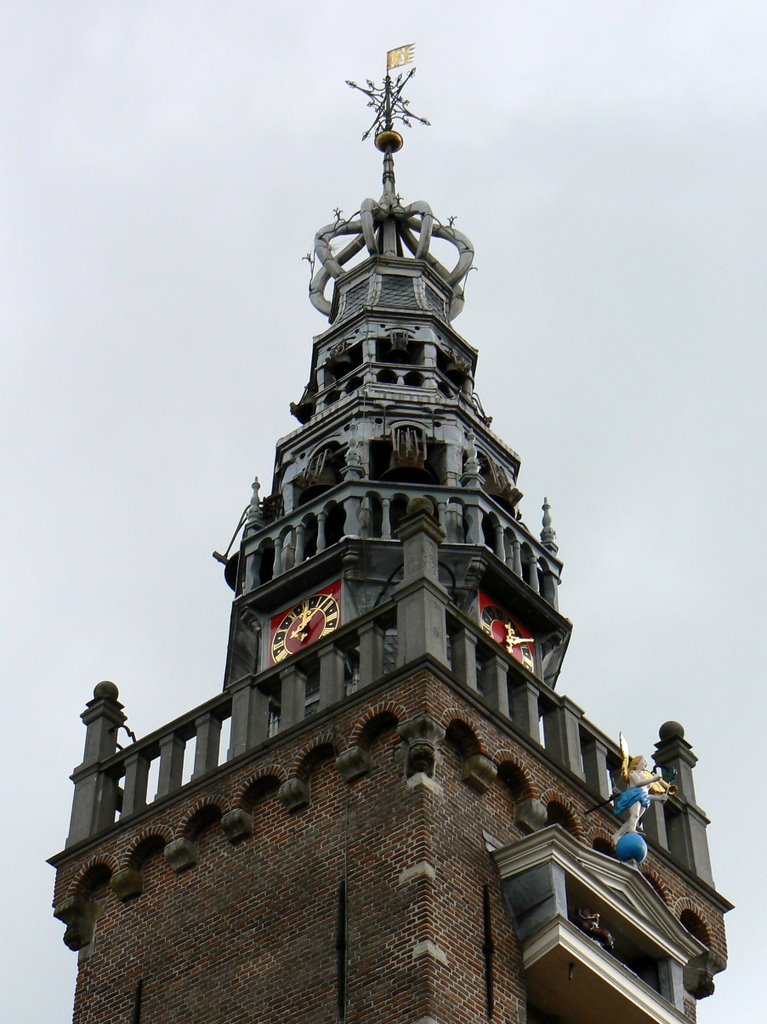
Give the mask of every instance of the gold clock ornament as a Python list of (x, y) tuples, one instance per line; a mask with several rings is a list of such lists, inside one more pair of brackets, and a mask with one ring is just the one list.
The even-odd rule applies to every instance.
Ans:
[(314, 643), (333, 632), (340, 625), (340, 583), (303, 598), (291, 608), (273, 618), (271, 623), (270, 650), (271, 663), (277, 664), (289, 657), (306, 649)]
[(535, 640), (527, 628), (511, 617), (508, 612), (496, 603), (487, 595), (480, 592), (480, 618), (482, 629), (498, 643), (504, 650), (527, 668), (530, 672), (535, 672), (534, 646)]

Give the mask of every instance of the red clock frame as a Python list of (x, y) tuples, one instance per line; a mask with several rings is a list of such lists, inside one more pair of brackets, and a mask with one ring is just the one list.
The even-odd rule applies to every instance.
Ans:
[(305, 596), (293, 605), (272, 617), (270, 624), (269, 647), (269, 665), (278, 664), (290, 657), (306, 650), (320, 639), (332, 632), (341, 624), (341, 582), (337, 581), (332, 584)]
[(479, 595), (479, 611), (481, 627), (498, 645), (532, 672), (536, 674), (535, 638), (529, 629), (508, 613), (499, 602), (480, 590)]

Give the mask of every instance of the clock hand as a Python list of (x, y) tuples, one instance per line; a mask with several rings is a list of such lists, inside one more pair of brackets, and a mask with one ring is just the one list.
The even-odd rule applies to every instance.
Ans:
[(316, 609), (306, 607), (302, 610), (297, 632), (302, 632), (307, 629)]
[(506, 641), (507, 645), (515, 646), (526, 643), (535, 643), (533, 638), (520, 637), (515, 634), (512, 626), (506, 623)]

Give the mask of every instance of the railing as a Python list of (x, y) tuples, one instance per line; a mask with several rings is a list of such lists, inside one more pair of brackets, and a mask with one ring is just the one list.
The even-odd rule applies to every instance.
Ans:
[[(408, 516), (403, 526), (404, 580), (392, 599), (282, 664), (233, 682), (223, 694), (127, 748), (116, 753), (116, 734), (125, 720), (114, 684), (99, 684), (82, 718), (88, 727), (83, 764), (74, 772), (75, 792), (68, 845), (82, 840), (147, 806), (152, 799), (172, 795), (188, 782), (213, 774), (224, 762), (248, 753), (318, 712), (338, 704), (350, 694), (378, 681), (394, 668), (428, 654), (442, 662), (456, 681), (495, 712), (519, 738), (542, 749), (550, 761), (581, 781), (597, 802), (608, 800), (618, 779), (621, 760), (619, 748), (585, 718), (582, 709), (523, 667), (476, 624), (447, 601), (437, 579), (438, 536), (431, 517), (422, 511)], [(706, 820), (695, 804), (691, 770), (696, 758), (678, 733), (661, 741), (664, 766), (678, 768), (680, 794), (667, 804), (654, 803), (645, 816), (647, 833), (705, 880), (711, 881), (705, 832)], [(229, 729), (228, 747), (221, 742), (225, 724)], [(148, 787), (152, 776), (157, 780), (154, 797)], [(442, 631), (433, 628), (441, 615)]]
[[(319, 643), (310, 650), (264, 672), (238, 680), (226, 692), (122, 750), (115, 752), (117, 731), (125, 720), (119, 704), (107, 697), (94, 696), (83, 717), (88, 727), (102, 730), (100, 742), (86, 742), (86, 759), (74, 773), (75, 793), (68, 846), (144, 808), (155, 800), (178, 791), (186, 784), (211, 773), (226, 762), (254, 748), (385, 675), (395, 667), (397, 652), (396, 607), (391, 601), (370, 615), (336, 631), (329, 642)], [(107, 758), (88, 757), (88, 748), (110, 752)]]
[(562, 563), (518, 521), (512, 519), (506, 510), (483, 491), (439, 486), (350, 480), (336, 486), (272, 524), (248, 532), (244, 542), (245, 563), (238, 588), (238, 594), (248, 593), (296, 565), (304, 563), (345, 536), (392, 541), (411, 497), (425, 495), (433, 501), (440, 524), (445, 531), (447, 543), (484, 546), (555, 608)]

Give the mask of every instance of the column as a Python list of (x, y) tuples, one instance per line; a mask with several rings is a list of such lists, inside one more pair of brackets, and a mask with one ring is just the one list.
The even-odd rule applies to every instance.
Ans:
[(508, 680), (507, 663), (502, 656), (493, 654), (484, 664), (482, 668), (482, 683), (484, 700), (489, 706), (509, 718)]
[(545, 749), (564, 766), (583, 779), (584, 774), (581, 757), (580, 744), (580, 720), (583, 716), (583, 710), (568, 698), (563, 697), (560, 705), (547, 712), (544, 716)]
[(146, 806), (147, 790), (149, 770), (149, 762), (143, 752), (129, 753), (125, 760), (125, 771), (124, 788), (121, 817), (124, 817)]
[(410, 501), (406, 515), (400, 524), (398, 535), (403, 542), (404, 556), (404, 579), (393, 592), (397, 600), (398, 662), (401, 665), (427, 653), (447, 666), (446, 617), (447, 594), (438, 579), (438, 547), (446, 536), (432, 513), (433, 507), (428, 498), (417, 498)]
[(465, 627), (452, 636), (452, 672), (468, 689), (477, 692), (477, 675), (476, 654), (477, 638), (475, 634)]
[(390, 514), (391, 498), (384, 496), (382, 499), (382, 531), (381, 535), (382, 539), (388, 540), (391, 539), (391, 523)]
[(383, 653), (384, 631), (375, 623), (370, 623), (361, 627), (359, 631), (359, 686), (363, 687), (376, 681), (383, 673)]
[(304, 523), (298, 523), (295, 529), (295, 564), (300, 564), (304, 561), (305, 541), (305, 527)]
[(303, 720), (305, 711), (305, 676), (294, 666), (283, 671), (280, 676), (282, 689), (280, 723), (280, 732)]
[(247, 677), (230, 687), (232, 698), (232, 715), (229, 750), (227, 755), (229, 759), (240, 755), (266, 741), (268, 733), (269, 699), (253, 682), (253, 677)]
[(221, 721), (209, 712), (196, 719), (196, 742), (194, 768), (191, 778), (194, 779), (207, 774), (215, 769), (218, 765), (221, 725)]
[(582, 757), (585, 779), (592, 791), (602, 800), (610, 799), (612, 787), (607, 768), (607, 746), (600, 740), (595, 737), (588, 740), (582, 747)]
[(160, 739), (160, 767), (156, 797), (164, 796), (179, 789), (182, 783), (185, 742), (183, 738), (174, 733)]
[(321, 710), (343, 699), (344, 695), (344, 656), (342, 651), (333, 647), (320, 652), (320, 700), (319, 705)]
[(531, 681), (525, 680), (514, 685), (512, 689), (512, 720), (518, 729), (536, 742), (540, 744), (539, 692), (537, 686)]
[(86, 735), (83, 761), (73, 774), (75, 786), (67, 846), (74, 844), (112, 823), (116, 812), (117, 789), (114, 779), (99, 770), (99, 764), (113, 755), (117, 747), (117, 730), (126, 721), (122, 704), (118, 701), (119, 691), (113, 682), (103, 681), (95, 686), (93, 699), (87, 704), (81, 718), (86, 727)]

